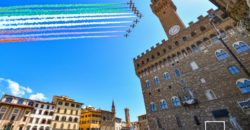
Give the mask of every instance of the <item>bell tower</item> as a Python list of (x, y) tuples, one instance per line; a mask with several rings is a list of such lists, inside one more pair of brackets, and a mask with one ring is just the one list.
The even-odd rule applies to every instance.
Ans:
[(114, 100), (112, 102), (112, 111), (115, 115), (116, 114), (116, 110)]
[(159, 19), (169, 39), (177, 34), (182, 30), (186, 28), (184, 24), (178, 15), (176, 11), (177, 9), (172, 0), (151, 0), (151, 6), (152, 10), (154, 13)]

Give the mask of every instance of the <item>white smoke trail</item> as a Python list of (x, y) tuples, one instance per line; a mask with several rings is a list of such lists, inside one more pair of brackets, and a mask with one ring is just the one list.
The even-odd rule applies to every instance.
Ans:
[(30, 18), (34, 19), (51, 18), (64, 18), (77, 17), (81, 17), (96, 16), (108, 16), (123, 15), (133, 15), (133, 13), (88, 13), (84, 14), (65, 14), (49, 15), (36, 15), (24, 16), (26, 15), (22, 16), (4, 16), (0, 17), (0, 21), (16, 20), (17, 19), (32, 19)]
[(23, 35), (25, 34), (17, 35), (0, 35), (0, 38), (30, 38), (37, 37), (50, 36), (54, 36), (69, 35), (75, 35), (90, 34), (100, 34), (115, 33), (120, 33), (125, 31), (97, 31), (95, 32), (65, 32), (49, 33), (33, 34), (29, 34)]
[(79, 39), (94, 38), (111, 38), (118, 37), (122, 37), (122, 35), (98, 35), (94, 36), (83, 36), (67, 37), (61, 37), (45, 38), (26, 38), (12, 39), (8, 39), (0, 40), (0, 42), (21, 42), (36, 41), (45, 41), (60, 40), (64, 40), (75, 39)]
[(27, 29), (21, 30), (0, 30), (0, 34), (4, 35), (5, 34), (15, 34), (19, 33), (32, 32), (38, 32), (53, 31), (58, 31), (73, 30), (71, 31), (76, 30), (84, 30), (99, 29), (106, 29), (121, 28), (127, 28), (130, 26), (94, 26), (92, 27), (83, 27), (67, 28), (51, 28), (39, 29), (25, 30)]
[(62, 27), (75, 26), (90, 25), (98, 25), (113, 24), (119, 24), (130, 23), (133, 21), (111, 21), (107, 22), (91, 22), (75, 23), (71, 23), (55, 24), (42, 24), (26, 25), (17, 25), (19, 26), (13, 25), (0, 25), (0, 29), (16, 29), (31, 28), (43, 28), (47, 27), (45, 28), (52, 27)]
[(3, 25), (7, 24), (8, 25), (14, 24), (17, 25), (21, 24), (36, 23), (52, 22), (71, 22), (75, 21), (88, 20), (100, 20), (115, 19), (130, 18), (134, 18), (137, 16), (110, 16), (106, 17), (106, 16), (104, 17), (89, 17), (75, 18), (77, 17), (69, 18), (60, 18), (56, 17), (53, 19), (36, 19), (20, 20), (7, 21), (3, 21), (1, 22), (0, 20), (0, 26)]
[(122, 35), (104, 35), (102, 36), (82, 36), (68, 37), (61, 37), (49, 38), (45, 38), (42, 40), (57, 40), (72, 39), (76, 39), (91, 38), (105, 38), (118, 37), (122, 37)]

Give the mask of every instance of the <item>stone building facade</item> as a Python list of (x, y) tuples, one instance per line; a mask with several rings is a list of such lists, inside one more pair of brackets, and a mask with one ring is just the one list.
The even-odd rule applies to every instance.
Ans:
[(103, 110), (101, 110), (102, 121), (101, 124), (101, 130), (115, 130), (115, 120), (116, 122), (115, 117), (115, 113), (109, 111)]
[(138, 116), (138, 118), (139, 126), (140, 130), (149, 130), (149, 127), (147, 118), (146, 114), (144, 115)]
[(9, 95), (3, 95), (0, 102), (0, 130), (26, 130), (28, 122), (31, 112), (34, 108), (33, 106), (35, 102), (29, 99), (22, 98)]
[(250, 30), (250, 0), (210, 0), (210, 1), (232, 18), (238, 22), (238, 24), (240, 24), (244, 26), (249, 32)]
[(52, 130), (51, 128), (52, 118), (53, 120), (54, 108), (54, 104), (48, 102), (34, 101), (34, 110), (33, 108), (31, 115), (30, 113), (29, 122), (27, 128), (27, 130)]
[(168, 40), (163, 40), (155, 46), (138, 56), (134, 60), (135, 71), (141, 82), (141, 86), (145, 104), (149, 126), (153, 130), (194, 130), (213, 129), (223, 128), (223, 124), (210, 122), (206, 123), (206, 121), (220, 121), (225, 122), (226, 130), (232, 129), (245, 130), (250, 129), (250, 117), (249, 113), (250, 107), (250, 79), (249, 75), (250, 67), (250, 40), (249, 33), (237, 28), (237, 24), (233, 19), (229, 17), (221, 10), (209, 10), (207, 16), (199, 16), (197, 22), (190, 22), (188, 27), (185, 26), (176, 12), (176, 7), (171, 0), (152, 0), (151, 8), (156, 15), (160, 20), (168, 37)]
[(54, 96), (52, 102), (54, 105), (55, 103), (55, 110), (52, 121), (51, 126), (53, 130), (79, 130), (80, 119), (81, 109), (82, 103), (77, 102), (70, 98), (65, 96)]

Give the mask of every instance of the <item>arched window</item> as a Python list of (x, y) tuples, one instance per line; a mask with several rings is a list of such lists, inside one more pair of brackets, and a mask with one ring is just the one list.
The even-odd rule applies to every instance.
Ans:
[(156, 112), (156, 107), (154, 103), (152, 101), (150, 104), (150, 111), (152, 112)]
[(59, 121), (59, 116), (56, 116), (55, 119), (57, 121)]
[(146, 88), (150, 88), (150, 81), (148, 80), (146, 80)]
[(237, 42), (233, 44), (233, 46), (236, 50), (238, 53), (242, 53), (247, 51), (250, 50), (250, 48), (248, 44), (244, 42)]
[(44, 126), (42, 126), (38, 129), (40, 130), (44, 130)]
[(78, 122), (78, 118), (76, 118), (75, 117), (74, 122)]
[(31, 129), (33, 130), (37, 130), (37, 126), (35, 126)]
[(157, 85), (160, 83), (159, 79), (156, 75), (154, 78), (154, 84)]
[(162, 99), (160, 102), (160, 109), (163, 110), (168, 108), (166, 100)]
[(55, 123), (54, 122), (53, 128), (55, 129), (57, 124)]
[(46, 123), (46, 120), (44, 119), (42, 119), (41, 123), (44, 124)]
[(176, 77), (180, 77), (181, 75), (181, 71), (179, 69), (175, 69), (175, 73)]
[(50, 130), (50, 127), (47, 126), (45, 129), (46, 130)]
[(168, 72), (165, 72), (163, 75), (164, 80), (170, 80), (170, 76)]
[(61, 121), (66, 121), (66, 117), (64, 115), (61, 119)]
[(233, 65), (233, 66), (228, 67), (228, 72), (229, 70), (230, 74), (234, 75), (240, 73), (240, 69), (236, 66)]
[(181, 104), (180, 100), (177, 96), (173, 96), (175, 97), (172, 97), (172, 103), (174, 107), (178, 107), (182, 105)]
[(48, 118), (47, 124), (51, 124), (52, 121), (49, 119)]
[(248, 79), (241, 79), (237, 80), (236, 84), (238, 88), (239, 88), (242, 93), (249, 93), (250, 91), (250, 80)]
[(69, 125), (71, 124), (68, 124), (68, 128), (69, 130), (71, 126)]
[(31, 126), (27, 126), (27, 129), (25, 130), (31, 130)]
[(48, 111), (46, 111), (45, 110), (44, 115), (48, 115)]
[(220, 61), (228, 58), (229, 56), (228, 55), (224, 50), (220, 49), (216, 51), (215, 54), (218, 60)]
[(54, 113), (52, 111), (48, 114), (51, 116), (53, 116)]
[(71, 122), (72, 122), (72, 117), (69, 117), (68, 121)]

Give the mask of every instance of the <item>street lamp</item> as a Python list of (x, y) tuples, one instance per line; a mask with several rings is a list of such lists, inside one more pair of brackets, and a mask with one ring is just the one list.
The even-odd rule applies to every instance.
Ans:
[(224, 46), (230, 54), (239, 65), (244, 72), (245, 72), (248, 77), (250, 77), (250, 73), (249, 72), (246, 68), (242, 63), (233, 52), (228, 46), (223, 39), (223, 37), (221, 33), (214, 23), (214, 18), (216, 17), (215, 14), (213, 14), (209, 16), (210, 23), (216, 32), (217, 34), (217, 36), (220, 41)]

